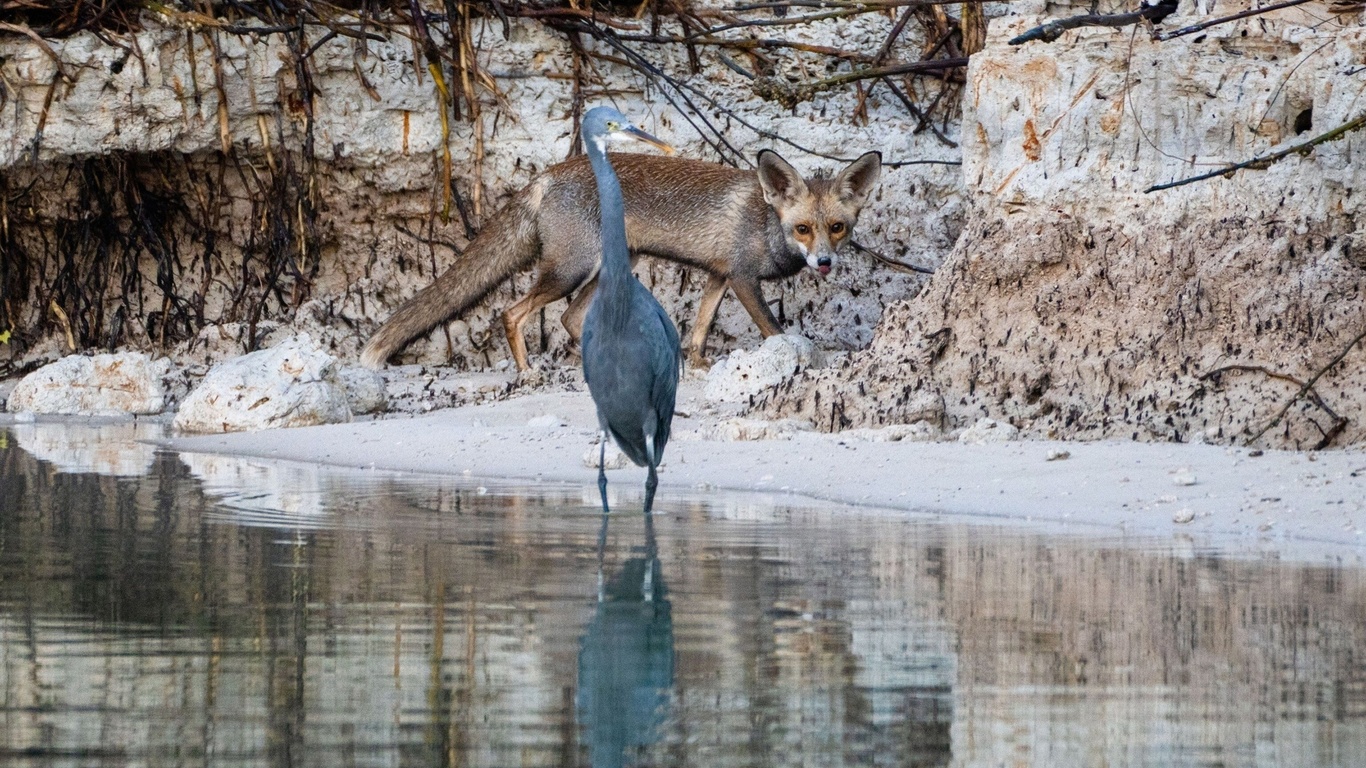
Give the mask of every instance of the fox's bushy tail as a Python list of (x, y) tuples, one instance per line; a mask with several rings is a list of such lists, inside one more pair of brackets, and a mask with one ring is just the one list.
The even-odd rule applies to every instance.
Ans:
[(361, 350), (360, 362), (366, 367), (380, 369), (390, 357), (414, 338), (455, 314), (465, 311), (500, 284), (531, 264), (539, 253), (539, 234), (536, 221), (540, 195), (540, 184), (533, 184), (521, 192), (488, 222), (451, 267), (395, 311)]

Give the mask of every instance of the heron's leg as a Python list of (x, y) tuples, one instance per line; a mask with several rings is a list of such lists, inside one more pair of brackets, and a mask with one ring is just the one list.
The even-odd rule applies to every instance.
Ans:
[(604, 516), (610, 513), (606, 492), (607, 488), (607, 479), (605, 473), (605, 448), (608, 438), (607, 431), (600, 432), (600, 454), (598, 483)]
[(643, 601), (647, 603), (652, 602), (653, 598), (653, 580), (654, 560), (647, 560), (645, 564), (645, 571), (642, 583), (642, 595)]
[(644, 510), (645, 515), (651, 515), (653, 502), (658, 482), (656, 469), (653, 462), (649, 469), (649, 474), (646, 483), (646, 496)]
[(646, 431), (645, 438), (646, 455), (649, 466), (649, 472), (646, 483), (646, 494), (644, 512), (647, 516), (651, 514), (653, 501), (658, 482), (656, 469), (658, 462), (654, 445), (654, 434), (650, 431)]
[(645, 572), (641, 585), (643, 601), (653, 602), (653, 578), (655, 566), (658, 561), (658, 548), (651, 510), (657, 482), (656, 466), (658, 462), (655, 449), (654, 434), (647, 429), (645, 438), (647, 457), (649, 461), (649, 475), (646, 486), (646, 496), (644, 521), (646, 545)]
[(605, 601), (605, 583), (604, 572), (605, 550), (608, 527), (609, 516), (604, 515), (601, 520), (597, 551), (597, 599), (599, 603)]
[(653, 574), (657, 560), (657, 550), (653, 522), (653, 516), (646, 514), (645, 519), (646, 549), (645, 571), (642, 583), (642, 593), (643, 601), (648, 603), (653, 601)]

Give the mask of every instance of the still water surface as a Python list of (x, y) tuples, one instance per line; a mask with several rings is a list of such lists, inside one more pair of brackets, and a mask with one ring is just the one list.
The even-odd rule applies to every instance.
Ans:
[(155, 427), (28, 424), (0, 430), (0, 764), (8, 766), (887, 766), (1366, 765), (1366, 582), (1360, 567), (1225, 558), (1213, 553), (834, 509), (784, 508), (754, 497), (660, 498), (660, 515), (615, 514), (604, 532), (589, 471), (583, 488), (480, 488), (453, 480), (361, 474), (245, 459), (164, 453), (131, 441)]

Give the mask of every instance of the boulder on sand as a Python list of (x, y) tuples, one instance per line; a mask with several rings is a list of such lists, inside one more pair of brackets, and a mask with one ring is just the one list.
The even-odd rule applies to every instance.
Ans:
[(154, 359), (142, 352), (123, 352), (114, 354), (72, 355), (40, 368), (22, 379), (9, 396), (6, 406), (9, 411), (45, 414), (101, 416), (158, 414), (165, 408), (165, 377), (171, 367), (168, 358)]
[(351, 415), (345, 384), (341, 381), (337, 360), (319, 347), (306, 334), (287, 339), (275, 347), (250, 353), (216, 365), (182, 403), (174, 421), (176, 429), (187, 432), (229, 432), (305, 426), (350, 421)]

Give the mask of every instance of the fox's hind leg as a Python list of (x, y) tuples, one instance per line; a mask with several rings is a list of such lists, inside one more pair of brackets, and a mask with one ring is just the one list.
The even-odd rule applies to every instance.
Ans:
[(583, 251), (572, 243), (546, 244), (543, 248), (537, 281), (528, 293), (504, 312), (503, 321), (510, 348), (519, 371), (527, 371), (529, 367), (527, 350), (522, 327), (540, 309), (567, 296), (590, 276), (597, 261), (577, 258)]
[(596, 275), (580, 289), (562, 315), (561, 322), (573, 341), (577, 344), (581, 338), (583, 325), (586, 313), (596, 289), (598, 281)]

